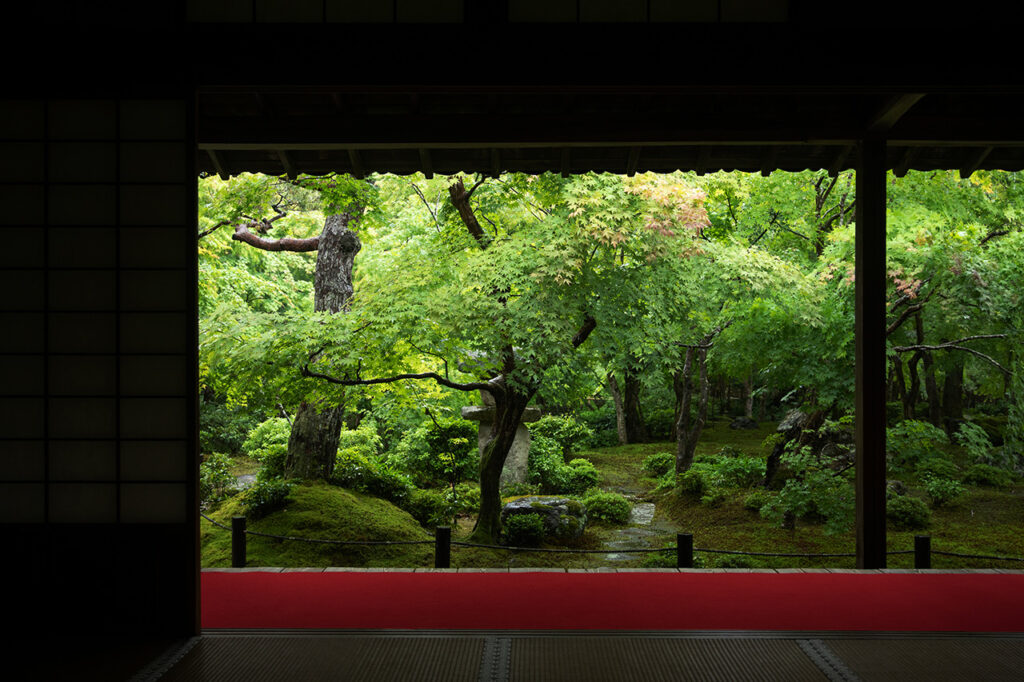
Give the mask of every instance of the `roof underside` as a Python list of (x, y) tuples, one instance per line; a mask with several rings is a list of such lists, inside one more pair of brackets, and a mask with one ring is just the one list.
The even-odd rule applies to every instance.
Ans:
[(829, 169), (833, 173), (854, 167), (856, 141), (873, 136), (887, 139), (888, 167), (900, 175), (909, 170), (956, 169), (967, 175), (978, 169), (1024, 170), (1024, 95), (1018, 92), (918, 91), (869, 89), (675, 88), (604, 89), (598, 88), (434, 88), (422, 86), (348, 89), (211, 88), (200, 91), (198, 103), (199, 172), (226, 176), (243, 172), (298, 174), (350, 173), (359, 176), (372, 172), (441, 174), (555, 171), (567, 174), (599, 170), (617, 173), (736, 170), (767, 173), (773, 170)]

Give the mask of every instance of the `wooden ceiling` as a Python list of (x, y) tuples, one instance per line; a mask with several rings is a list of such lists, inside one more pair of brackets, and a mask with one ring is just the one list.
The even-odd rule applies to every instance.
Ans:
[(199, 90), (197, 105), (198, 172), (226, 176), (243, 172), (285, 174), (341, 172), (359, 176), (372, 172), (441, 174), (557, 171), (566, 174), (601, 170), (615, 173), (736, 170), (767, 173), (773, 170), (829, 169), (832, 173), (854, 167), (856, 141), (867, 136), (884, 137), (888, 144), (887, 165), (899, 175), (909, 170), (957, 169), (966, 176), (978, 169), (1024, 170), (1024, 94), (1015, 88), (924, 88), (909, 90), (891, 86), (771, 86), (603, 86), (525, 87), (380, 86), (336, 87), (206, 87)]

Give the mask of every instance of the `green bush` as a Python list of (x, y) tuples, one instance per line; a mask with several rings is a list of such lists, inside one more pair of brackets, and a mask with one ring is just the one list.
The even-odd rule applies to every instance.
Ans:
[(427, 528), (450, 525), (453, 514), (453, 509), (444, 491), (412, 488), (400, 507), (405, 510), (423, 526)]
[(540, 486), (536, 484), (512, 482), (501, 488), (501, 495), (503, 498), (514, 497), (529, 495), (535, 495), (540, 493)]
[(200, 505), (204, 507), (208, 505), (222, 500), (237, 493), (236, 479), (230, 472), (231, 460), (228, 455), (220, 453), (213, 453), (204, 456), (203, 460), (199, 467), (200, 475)]
[(442, 418), (435, 424), (433, 420), (424, 423), (404, 436), (389, 458), (390, 464), (411, 476), (417, 485), (424, 487), (433, 487), (443, 485), (452, 481), (473, 480), (478, 476), (479, 458), (477, 443), (479, 429), (467, 420)]
[(965, 451), (972, 462), (985, 465), (997, 466), (1003, 463), (994, 450), (993, 445), (984, 428), (976, 424), (966, 422), (962, 424), (954, 437), (957, 442)]
[(770, 502), (773, 496), (769, 492), (762, 490), (755, 490), (746, 496), (743, 501), (744, 508), (750, 511), (759, 512), (764, 506)]
[(599, 474), (596, 468), (588, 459), (578, 458), (570, 461), (568, 465), (570, 472), (568, 476), (568, 483), (567, 488), (563, 492), (572, 495), (581, 495), (597, 484), (599, 478)]
[(561, 446), (563, 460), (569, 460), (579, 448), (590, 442), (594, 435), (593, 431), (587, 424), (567, 415), (546, 415), (538, 421), (528, 425), (532, 437), (541, 436), (553, 439)]
[(986, 464), (975, 464), (969, 468), (962, 480), (966, 483), (982, 486), (1004, 488), (1012, 486), (1015, 480), (1013, 474), (1005, 470)]
[(199, 433), (200, 451), (205, 452), (221, 452), (235, 454), (242, 452), (242, 445), (247, 435), (258, 423), (258, 417), (253, 416), (251, 408), (241, 405), (230, 405), (218, 400), (209, 401), (201, 397), (199, 409)]
[(925, 481), (929, 479), (941, 479), (954, 480), (960, 478), (960, 470), (952, 461), (939, 457), (930, 457), (919, 462), (915, 468), (915, 472), (919, 480)]
[(966, 491), (965, 487), (957, 481), (940, 478), (929, 478), (925, 484), (925, 490), (933, 507), (947, 506), (956, 502)]
[(726, 490), (751, 486), (763, 481), (765, 471), (765, 461), (758, 457), (705, 455), (695, 458), (691, 468), (676, 478), (676, 484), (680, 493), (699, 496), (702, 503), (711, 506), (719, 504), (727, 498)]
[(907, 496), (895, 496), (886, 501), (886, 516), (893, 528), (897, 530), (918, 530), (927, 528), (930, 523), (931, 512), (925, 502), (919, 498)]
[(552, 494), (565, 494), (580, 495), (598, 482), (598, 473), (592, 463), (585, 459), (575, 459), (566, 464), (563, 459), (562, 449), (554, 439), (540, 435), (532, 438), (528, 461), (529, 476), (532, 483), (539, 486), (542, 492)]
[(592, 434), (581, 446), (593, 448), (614, 446), (619, 444), (618, 439), (616, 417), (614, 407), (611, 403), (607, 403), (601, 407), (590, 410), (581, 410), (576, 413), (577, 420), (586, 426)]
[(478, 484), (463, 483), (458, 483), (453, 491), (450, 487), (445, 490), (445, 498), (454, 514), (475, 514), (479, 509), (481, 496), (480, 489)]
[(645, 415), (645, 423), (651, 438), (657, 440), (670, 440), (674, 431), (675, 421), (674, 408), (661, 408), (647, 411)]
[(283, 476), (284, 468), (287, 452), (287, 447), (291, 429), (287, 421), (280, 417), (273, 417), (259, 424), (249, 432), (242, 446), (242, 451), (248, 456), (262, 464), (261, 477), (267, 479)]
[(889, 469), (898, 472), (912, 469), (921, 460), (943, 455), (940, 446), (949, 443), (947, 435), (943, 430), (925, 421), (906, 420), (896, 426), (887, 430), (887, 451), (889, 458)]
[(642, 466), (643, 471), (654, 477), (659, 477), (674, 469), (675, 465), (675, 456), (671, 453), (663, 452), (665, 453), (657, 453), (644, 459)]
[(381, 453), (382, 442), (375, 425), (372, 421), (364, 421), (357, 429), (342, 429), (339, 436), (339, 450), (350, 450), (368, 457), (376, 457)]
[(413, 485), (403, 474), (384, 463), (373, 460), (351, 449), (338, 452), (331, 482), (339, 486), (370, 494), (390, 501), (401, 507), (413, 489)]
[(891, 401), (886, 403), (886, 420), (888, 428), (896, 426), (903, 417), (903, 403), (898, 401), (893, 402)]
[(588, 521), (596, 521), (608, 524), (623, 524), (628, 522), (632, 504), (622, 495), (612, 492), (593, 492), (582, 500), (587, 510)]
[(780, 491), (760, 511), (761, 516), (775, 523), (781, 527), (789, 514), (813, 522), (824, 522), (826, 534), (845, 533), (853, 524), (855, 508), (855, 494), (853, 486), (846, 479), (834, 475), (831, 470), (807, 470), (802, 476), (788, 479)]
[(503, 527), (504, 540), (506, 545), (517, 547), (535, 547), (541, 545), (545, 532), (544, 518), (540, 515), (532, 513), (510, 515), (506, 520)]
[(266, 479), (258, 479), (254, 485), (250, 487), (241, 494), (240, 498), (243, 503), (247, 516), (254, 519), (264, 516), (283, 507), (290, 492), (295, 483), (292, 481), (279, 478), (268, 478)]

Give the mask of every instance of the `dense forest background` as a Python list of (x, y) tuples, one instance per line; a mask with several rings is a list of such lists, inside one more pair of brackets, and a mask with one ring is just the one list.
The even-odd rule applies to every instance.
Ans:
[[(370, 176), (202, 178), (199, 183), (199, 271), (201, 430), (203, 503), (267, 516), (284, 507), (299, 481), (314, 481), (388, 501), (428, 528), (467, 517), (475, 540), (510, 539), (500, 506), (513, 494), (558, 493), (586, 501), (593, 520), (626, 520), (594, 452), (619, 445), (662, 443), (633, 455), (652, 495), (666, 494), (709, 508), (735, 498), (757, 523), (793, 530), (801, 522), (838, 534), (849, 532), (853, 520), (854, 175), (808, 171), (762, 175), (742, 173), (476, 177)], [(1024, 184), (1018, 173), (977, 172), (966, 179), (942, 170), (888, 178), (887, 397), (891, 520), (898, 528), (928, 527), (930, 510), (962, 504), (980, 486), (1012, 493), (1024, 465), (1024, 377), (1019, 349), (1024, 327), (1024, 231), (1021, 227)], [(531, 429), (530, 479), (526, 484), (499, 486), (498, 476), (528, 405), (545, 415)], [(486, 404), (495, 410), (495, 429), (480, 455), (476, 424), (461, 418), (462, 406)], [(713, 429), (761, 430), (755, 452), (720, 443)], [(241, 470), (256, 478), (239, 494)]]

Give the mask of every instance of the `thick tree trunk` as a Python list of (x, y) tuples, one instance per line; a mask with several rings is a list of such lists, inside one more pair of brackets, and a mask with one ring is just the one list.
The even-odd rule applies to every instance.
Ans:
[(615, 410), (617, 435), (619, 444), (624, 445), (629, 443), (629, 438), (626, 423), (625, 411), (622, 393), (613, 372), (609, 372), (607, 376), (609, 391), (612, 396)]
[(492, 544), (500, 540), (502, 503), (500, 495), (500, 477), (527, 404), (535, 391), (531, 391), (525, 394), (510, 390), (507, 385), (505, 395), (495, 395), (495, 417), (489, 439), (484, 445), (480, 463), (480, 491), (481, 497), (478, 519), (470, 540), (474, 542)]
[(957, 431), (964, 416), (963, 385), (963, 377), (964, 367), (962, 362), (958, 362), (946, 372), (943, 389), (943, 404), (944, 426), (947, 433), (951, 436)]
[[(707, 348), (687, 348), (686, 358), (680, 379), (684, 392), (676, 427), (676, 475), (680, 474), (688, 470), (692, 464), (695, 450), (703, 428), (706, 423), (709, 388), (706, 359)], [(699, 365), (700, 383), (700, 393), (696, 418), (691, 420), (690, 409), (692, 398), (692, 388), (691, 383), (694, 355)]]
[(749, 419), (753, 419), (753, 405), (754, 401), (753, 372), (751, 371), (747, 376), (744, 381), (745, 408), (744, 413), (745, 417)]
[[(343, 421), (344, 407), (313, 405), (303, 402), (293, 421), (285, 464), (285, 477), (306, 479), (328, 478), (332, 475)], [(326, 216), (324, 229), (319, 238), (314, 285), (314, 310), (335, 313), (344, 312), (353, 294), (352, 273), (354, 258), (361, 248), (361, 243), (357, 235), (348, 227), (358, 218), (352, 212)]]

